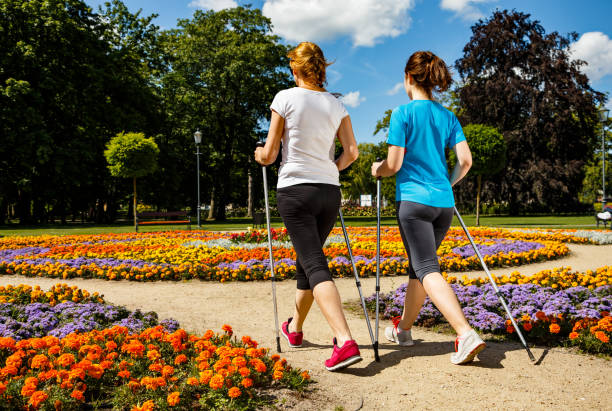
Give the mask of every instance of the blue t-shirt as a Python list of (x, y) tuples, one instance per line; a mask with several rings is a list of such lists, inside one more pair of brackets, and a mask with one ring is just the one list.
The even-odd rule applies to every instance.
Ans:
[(387, 143), (393, 145), (406, 148), (402, 166), (396, 176), (396, 201), (410, 201), (436, 207), (453, 207), (455, 202), (449, 179), (445, 154), (445, 147), (452, 148), (458, 143), (466, 140), (459, 121), (454, 114), (435, 101), (425, 100), (416, 100), (394, 109), (391, 115)]

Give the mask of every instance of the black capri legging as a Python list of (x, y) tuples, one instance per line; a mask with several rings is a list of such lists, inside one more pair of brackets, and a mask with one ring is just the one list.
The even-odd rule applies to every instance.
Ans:
[(425, 276), (433, 272), (441, 272), (436, 252), (451, 225), (453, 214), (453, 208), (433, 207), (410, 201), (398, 201), (397, 206), (397, 216), (401, 237), (409, 258), (409, 278), (418, 279), (422, 282)]
[(278, 209), (288, 232), (297, 255), (296, 270), (297, 288), (301, 290), (312, 290), (319, 283), (333, 280), (328, 265), (327, 259), (323, 252), (323, 244), (334, 226), (337, 218), (341, 197), (339, 185), (314, 184), (299, 184), (277, 189), (277, 199)]

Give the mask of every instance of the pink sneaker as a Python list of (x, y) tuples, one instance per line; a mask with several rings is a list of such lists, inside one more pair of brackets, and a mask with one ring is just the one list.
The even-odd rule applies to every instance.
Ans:
[(303, 338), (303, 332), (289, 332), (288, 328), (289, 324), (292, 320), (290, 317), (286, 322), (283, 322), (281, 329), (283, 336), (287, 339), (289, 346), (294, 348), (298, 348), (302, 346)]
[(334, 346), (331, 358), (325, 361), (325, 366), (328, 371), (335, 371), (349, 366), (362, 360), (358, 346), (354, 340), (348, 340), (342, 347), (338, 347), (336, 337), (333, 341)]

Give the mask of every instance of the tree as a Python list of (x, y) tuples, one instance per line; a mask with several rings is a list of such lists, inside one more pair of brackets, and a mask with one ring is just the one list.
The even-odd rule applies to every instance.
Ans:
[(136, 232), (137, 230), (137, 194), (136, 179), (151, 173), (157, 168), (157, 158), (159, 154), (159, 149), (153, 138), (146, 138), (143, 133), (120, 133), (111, 139), (104, 154), (108, 163), (108, 168), (113, 177), (133, 178), (133, 206), (134, 226)]
[(571, 60), (567, 48), (577, 37), (576, 32), (564, 37), (555, 32), (547, 34), (538, 21), (532, 21), (528, 14), (506, 10), (494, 12), (490, 19), (478, 21), (472, 28), (473, 35), (464, 48), (464, 55), (455, 63), (464, 84), (459, 91), (461, 111), (460, 119), (463, 124), (485, 124), (493, 126), (502, 132), (508, 147), (508, 168), (492, 181), (489, 197), (508, 201), (511, 214), (527, 211), (567, 211), (578, 206), (578, 195), (583, 178), (583, 167), (592, 150), (595, 141), (596, 105), (606, 99), (603, 94), (593, 90), (588, 83), (588, 79), (579, 69), (584, 62)]
[(472, 155), (473, 160), (470, 174), (477, 177), (476, 204), (476, 225), (479, 226), (480, 206), (480, 198), (482, 183), (482, 177), (491, 176), (497, 173), (505, 166), (506, 158), (506, 144), (500, 132), (493, 127), (477, 124), (471, 124), (464, 127), (463, 130), (469, 145)]
[(0, 220), (4, 220), (9, 203), (15, 206), (21, 224), (40, 223), (59, 217), (64, 224), (69, 213), (73, 215), (86, 212), (98, 221), (112, 218), (122, 191), (116, 189), (106, 167), (103, 151), (109, 138), (122, 130), (141, 130), (152, 135), (163, 120), (153, 78), (163, 67), (156, 41), (158, 28), (151, 24), (153, 16), (145, 18), (129, 13), (121, 1), (112, 1), (96, 14), (83, 0), (3, 0), (0, 4), (0, 133)]
[(214, 202), (216, 220), (225, 220), (225, 206), (239, 189), (241, 199), (246, 199), (248, 187), (248, 169), (253, 173), (259, 168), (246, 160), (253, 155), (258, 129), (270, 112), (269, 105), (275, 93), (291, 85), (288, 69), (287, 47), (279, 43), (279, 38), (271, 34), (271, 21), (262, 15), (260, 10), (241, 7), (214, 12), (197, 10), (191, 20), (179, 20), (177, 29), (164, 32), (165, 50), (169, 57), (171, 70), (162, 79), (164, 97), (172, 123), (172, 134), (183, 141), (190, 139), (194, 129), (199, 127), (203, 135), (203, 156), (204, 172), (209, 178), (208, 183), (211, 203)]
[[(384, 159), (387, 155), (387, 146), (384, 141), (376, 145), (369, 143), (362, 143), (358, 145), (359, 151), (359, 157), (348, 169), (341, 181), (343, 192), (348, 198), (354, 201), (359, 200), (361, 194), (372, 194), (376, 193), (376, 180), (371, 173), (371, 164), (378, 159)], [(381, 182), (381, 196), (389, 201), (393, 201), (395, 197), (395, 177), (391, 178), (383, 178)]]

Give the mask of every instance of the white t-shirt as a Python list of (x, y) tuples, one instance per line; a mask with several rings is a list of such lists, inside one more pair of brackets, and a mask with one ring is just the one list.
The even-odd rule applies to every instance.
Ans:
[(278, 92), (270, 107), (285, 119), (282, 149), (282, 160), (278, 178), (278, 188), (305, 183), (321, 183), (339, 186), (339, 173), (334, 161), (334, 141), (342, 119), (349, 114), (340, 100), (328, 92), (321, 92), (297, 87)]

